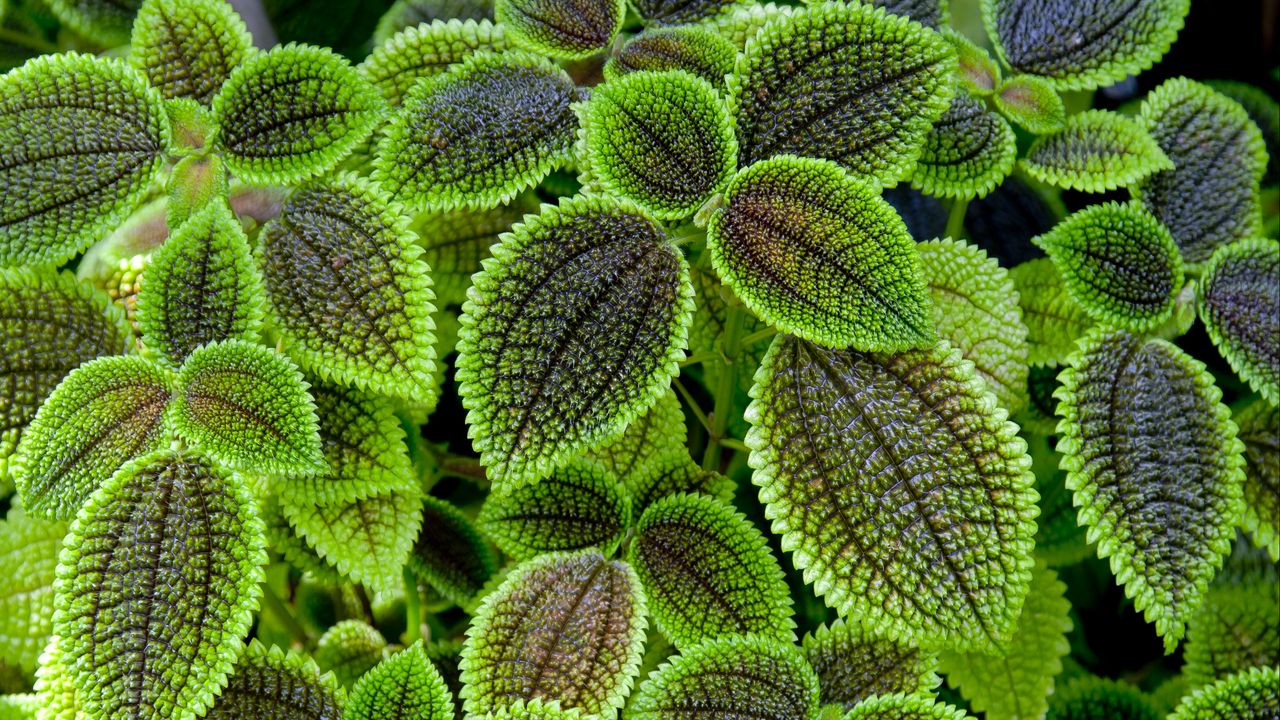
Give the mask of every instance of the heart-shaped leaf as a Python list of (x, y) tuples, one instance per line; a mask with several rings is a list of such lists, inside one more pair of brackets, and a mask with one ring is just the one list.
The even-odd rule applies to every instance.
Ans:
[(228, 684), (204, 720), (245, 720), (249, 718), (271, 718), (275, 720), (341, 720), (347, 694), (330, 674), (322, 674), (312, 658), (299, 652), (285, 652), (274, 646), (267, 648), (254, 639), (244, 651)]
[(324, 672), (332, 672), (339, 683), (349, 688), (362, 676), (383, 660), (388, 651), (387, 641), (378, 630), (362, 620), (344, 620), (336, 623), (323, 633), (317, 642), (314, 657), (318, 667)]
[(608, 81), (638, 71), (683, 70), (710, 83), (717, 88), (723, 88), (726, 76), (732, 72), (737, 51), (733, 44), (712, 29), (700, 26), (650, 28), (632, 37), (609, 59), (602, 72)]
[(986, 109), (985, 105), (963, 92), (956, 95), (949, 108), (930, 130), (911, 176), (911, 185), (932, 196), (966, 199), (985, 196), (1001, 183), (1013, 168), (1017, 153), (1016, 140), (1012, 129), (1004, 118)]
[(1252, 720), (1263, 719), (1280, 714), (1280, 667), (1273, 665), (1247, 669), (1223, 679), (1206, 688), (1197, 691), (1184, 699), (1168, 720)]
[(941, 682), (936, 673), (937, 657), (935, 653), (879, 636), (857, 621), (836, 620), (833, 624), (820, 626), (815, 633), (805, 636), (802, 645), (805, 656), (817, 674), (822, 705), (836, 704), (847, 710), (869, 697), (878, 695), (930, 693)]
[(621, 27), (626, 9), (624, 0), (496, 0), (494, 10), (495, 21), (505, 27), (513, 42), (532, 51), (554, 58), (570, 60), (586, 58), (607, 48)]
[(1207, 593), (1203, 604), (1188, 622), (1184, 672), (1189, 687), (1194, 688), (1206, 685), (1249, 667), (1271, 665), (1280, 654), (1280, 617), (1272, 611), (1280, 604), (1280, 587), (1273, 582), (1254, 582), (1242, 585), (1223, 585), (1212, 589)]
[(437, 19), (429, 22), (412, 23), (377, 46), (359, 67), (360, 71), (376, 85), (391, 105), (398, 107), (420, 79), (440, 75), (477, 52), (485, 51), (500, 52), (512, 47), (505, 28), (488, 20)]
[(1028, 329), (1027, 340), (1028, 363), (1034, 367), (1060, 364), (1074, 351), (1077, 339), (1093, 325), (1093, 320), (1066, 289), (1062, 276), (1055, 262), (1049, 258), (1038, 258), (1020, 264), (1011, 271), (1010, 275), (1017, 291), (1023, 319)]
[(429, 496), (424, 498), (422, 530), (409, 557), (409, 565), (417, 576), (446, 598), (466, 608), (498, 570), (498, 558), (486, 541), (461, 511), (446, 501)]
[(1280, 243), (1267, 239), (1249, 239), (1226, 246), (1216, 251), (1205, 268), (1200, 284), (1198, 311), (1214, 343), (1236, 372), (1273, 405), (1280, 404), (1280, 315), (1277, 311), (1277, 277), (1280, 273)]
[(130, 62), (147, 76), (151, 84), (166, 98), (187, 97), (208, 105), (237, 66), (253, 52), (253, 42), (242, 19), (225, 0), (147, 0), (140, 9), (132, 31)]
[(14, 507), (0, 523), (0, 576), (7, 579), (0, 589), (0, 661), (29, 673), (35, 670), (52, 633), (52, 618), (54, 607), (54, 583), (61, 545), (68, 529), (66, 523), (43, 520), (33, 517)]
[(442, 677), (427, 657), (420, 641), (384, 661), (358, 681), (352, 691), (343, 718), (347, 720), (452, 720), (454, 716), (453, 699)]
[(1133, 185), (1157, 172), (1172, 170), (1173, 164), (1153, 138), (1137, 120), (1110, 111), (1090, 110), (1069, 117), (1061, 130), (1036, 139), (1022, 162), (1023, 168), (1037, 180), (1057, 187), (1096, 193)]
[(1048, 80), (1034, 75), (1017, 75), (1002, 82), (993, 98), (995, 106), (1008, 118), (1032, 133), (1043, 135), (1062, 131), (1067, 122), (1065, 106), (1061, 98)]
[(1243, 489), (1246, 505), (1242, 525), (1250, 532), (1256, 546), (1267, 548), (1274, 562), (1280, 562), (1280, 408), (1260, 398), (1244, 408), (1234, 419), (1238, 427), (1238, 436), (1245, 445), (1246, 475)]

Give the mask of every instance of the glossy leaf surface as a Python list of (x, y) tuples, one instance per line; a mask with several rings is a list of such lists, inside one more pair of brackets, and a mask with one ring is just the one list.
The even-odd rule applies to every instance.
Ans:
[(143, 3), (133, 27), (129, 59), (166, 98), (191, 98), (208, 105), (235, 68), (253, 52), (252, 40), (243, 21), (225, 0), (149, 0)]
[(1062, 100), (1049, 81), (1035, 75), (1017, 75), (1002, 82), (993, 97), (994, 104), (1009, 119), (1031, 132), (1040, 135), (1054, 133), (1064, 129), (1067, 120), (1065, 107)]
[(1280, 404), (1280, 314), (1277, 310), (1280, 294), (1277, 278), (1280, 273), (1280, 245), (1275, 240), (1249, 239), (1222, 248), (1215, 252), (1205, 270), (1200, 285), (1197, 310), (1214, 343), (1236, 372), (1254, 389), (1273, 405)]

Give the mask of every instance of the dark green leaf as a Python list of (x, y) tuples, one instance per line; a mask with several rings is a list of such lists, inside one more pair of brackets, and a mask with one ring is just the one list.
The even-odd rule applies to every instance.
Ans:
[(586, 58), (607, 48), (621, 27), (627, 4), (622, 0), (496, 0), (494, 10), (495, 21), (506, 28), (512, 40), (520, 46), (549, 57), (569, 60)]
[(960, 91), (953, 100), (949, 108), (933, 126), (926, 137), (923, 149), (911, 174), (911, 185), (932, 196), (966, 199), (985, 196), (1001, 183), (1013, 168), (1017, 153), (1016, 140), (1012, 129), (1004, 118), (988, 110), (984, 104)]
[(1238, 427), (1238, 436), (1244, 444), (1246, 476), (1243, 489), (1246, 506), (1242, 524), (1250, 533), (1256, 546), (1267, 548), (1273, 561), (1280, 562), (1280, 409), (1260, 398), (1244, 408), (1234, 419)]
[(132, 31), (130, 62), (145, 73), (153, 86), (166, 98), (187, 97), (208, 105), (235, 68), (253, 52), (253, 42), (243, 21), (225, 0), (146, 0), (140, 9)]
[(629, 483), (640, 466), (661, 454), (685, 449), (687, 436), (683, 411), (679, 399), (674, 391), (668, 388), (650, 409), (627, 425), (625, 432), (618, 438), (591, 451), (589, 456), (601, 462), (619, 481)]
[(1010, 273), (1018, 293), (1023, 319), (1028, 329), (1028, 362), (1033, 366), (1057, 365), (1064, 361), (1075, 348), (1076, 341), (1094, 322), (1067, 291), (1058, 267), (1051, 258), (1038, 258), (1017, 265)]
[(1206, 685), (1249, 667), (1275, 664), (1280, 655), (1280, 615), (1274, 611), (1280, 606), (1280, 586), (1273, 582), (1254, 582), (1243, 585), (1225, 585), (1213, 588), (1206, 594), (1204, 602), (1188, 623), (1183, 672), (1191, 688)]
[(1090, 110), (1069, 117), (1061, 130), (1037, 139), (1022, 162), (1023, 168), (1036, 180), (1061, 188), (1097, 193), (1131, 186), (1155, 173), (1172, 170), (1173, 164), (1153, 138), (1138, 121), (1117, 113), (1099, 110)]
[(465, 607), (469, 606), (498, 568), (498, 559), (485, 540), (461, 511), (446, 501), (428, 496), (423, 499), (424, 507), (422, 530), (409, 557), (409, 565), (417, 576), (447, 599)]
[(1241, 82), (1218, 80), (1205, 83), (1213, 90), (1233, 100), (1242, 106), (1261, 131), (1268, 156), (1267, 169), (1263, 179), (1263, 184), (1272, 184), (1280, 180), (1280, 103), (1261, 88)]
[(1049, 81), (1035, 75), (1019, 75), (1010, 78), (1001, 83), (993, 99), (995, 106), (1007, 117), (1030, 132), (1041, 135), (1058, 132), (1067, 124), (1066, 110), (1062, 100)]
[(717, 88), (724, 86), (726, 76), (732, 72), (737, 51), (733, 44), (710, 28), (698, 26), (651, 28), (629, 39), (609, 60), (603, 68), (604, 77), (609, 80), (638, 71), (684, 70), (707, 81)]
[(345, 620), (332, 625), (318, 640), (314, 656), (317, 665), (323, 671), (333, 673), (338, 682), (349, 688), (363, 675), (381, 662), (388, 650), (387, 642), (378, 630), (361, 620)]
[(6, 579), (0, 587), (0, 661), (16, 666), (26, 672), (34, 671), (52, 633), (51, 619), (54, 608), (54, 584), (61, 546), (68, 529), (67, 523), (39, 520), (16, 508), (9, 510), (7, 517), (0, 521), (0, 576)]
[(759, 7), (744, 0), (631, 0), (630, 4), (641, 17), (653, 25), (664, 26), (694, 25), (720, 17), (738, 9)]
[[(1084, 529), (1077, 524), (1077, 512), (1073, 503), (1073, 493), (1066, 485), (1067, 472), (1058, 467), (1062, 456), (1050, 448), (1048, 436), (1039, 435), (1031, 440), (1033, 463), (1037, 476), (1036, 490), (1040, 495), (1038, 524), (1035, 550), (1037, 558), (1044, 560), (1048, 566), (1057, 568), (1072, 565), (1094, 556), (1094, 550), (1087, 543)], [(1051, 435), (1056, 432), (1056, 419), (1053, 415), (1053, 399), (1048, 397), (1049, 421), (1044, 433)], [(1056, 388), (1057, 368), (1045, 368), (1034, 371), (1054, 380), (1049, 391)]]
[(435, 19), (428, 24), (411, 24), (379, 44), (359, 68), (381, 91), (391, 105), (399, 106), (419, 79), (440, 75), (477, 52), (486, 51), (500, 52), (509, 49), (511, 44), (502, 25), (496, 25), (488, 20), (477, 18), (464, 20)]
[(1156, 708), (1151, 698), (1134, 686), (1125, 682), (1085, 675), (1073, 679), (1057, 690), (1050, 700), (1050, 705), (1046, 720), (1160, 720), (1163, 716)]
[(60, 22), (94, 43), (99, 43), (106, 47), (111, 47), (128, 43), (131, 26), (143, 0), (47, 0), (46, 4)]
[(453, 699), (440, 674), (432, 665), (420, 641), (384, 661), (363, 677), (353, 688), (344, 716), (344, 720), (450, 720), (455, 716)]
[(1280, 667), (1273, 666), (1269, 667), (1256, 667), (1225, 678), (1207, 688), (1197, 691), (1182, 702), (1171, 716), (1169, 720), (1267, 720), (1280, 714)]
[(847, 710), (869, 697), (877, 695), (929, 693), (941, 682), (936, 673), (937, 659), (936, 654), (911, 645), (890, 640), (875, 634), (858, 621), (837, 620), (829, 625), (823, 625), (813, 634), (805, 636), (802, 646), (807, 659), (817, 673), (822, 704), (838, 704)]
[(241, 720), (258, 719), (281, 720), (342, 720), (346, 694), (330, 674), (322, 675), (312, 658), (299, 652), (285, 652), (274, 646), (267, 648), (255, 640), (248, 645), (226, 687), (204, 720)]
[[(497, 243), (500, 235), (508, 231), (528, 213), (536, 213), (539, 207), (536, 197), (531, 194), (522, 194), (510, 203), (485, 211), (460, 211), (430, 214), (414, 223), (413, 228), (424, 251), (421, 259), (430, 267), (437, 307), (442, 308), (462, 304), (466, 299), (472, 275), (482, 270), (482, 261), (489, 256), (491, 246)], [(445, 354), (442, 350), (438, 355), (443, 358)]]
[(1214, 343), (1236, 372), (1273, 405), (1280, 404), (1280, 313), (1278, 309), (1277, 278), (1280, 274), (1280, 243), (1269, 239), (1248, 239), (1221, 248), (1212, 255), (1201, 280), (1197, 309)]

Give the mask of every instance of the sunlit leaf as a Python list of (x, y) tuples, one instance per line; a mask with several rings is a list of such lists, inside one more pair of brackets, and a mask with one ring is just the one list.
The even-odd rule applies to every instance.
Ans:
[(1035, 179), (1056, 187), (1096, 193), (1131, 186), (1157, 172), (1173, 170), (1173, 164), (1153, 138), (1137, 120), (1110, 111), (1090, 110), (1068, 117), (1062, 129), (1036, 139), (1022, 162), (1022, 167)]
[(732, 72), (737, 52), (733, 44), (711, 28), (691, 25), (648, 29), (631, 38), (610, 57), (603, 70), (605, 79), (611, 80), (633, 72), (648, 71), (683, 70), (710, 83), (717, 88), (723, 88), (726, 76)]
[(129, 42), (130, 29), (143, 0), (49, 0), (44, 3), (60, 22), (84, 37), (109, 48)]
[(1261, 398), (1241, 410), (1234, 419), (1238, 427), (1238, 436), (1244, 444), (1246, 474), (1243, 489), (1246, 506), (1242, 524), (1250, 533), (1257, 546), (1267, 548), (1274, 562), (1280, 562), (1280, 409)]
[(361, 620), (344, 620), (338, 622), (324, 632), (317, 642), (314, 658), (318, 667), (323, 671), (333, 673), (338, 682), (349, 688), (362, 676), (382, 661), (388, 649), (386, 640), (377, 629)]
[(1207, 688), (1197, 691), (1181, 703), (1173, 714), (1169, 716), (1170, 720), (1266, 720), (1280, 713), (1280, 667), (1273, 665), (1269, 667), (1255, 667), (1225, 678)]
[(465, 20), (451, 19), (437, 19), (427, 24), (411, 24), (379, 44), (359, 67), (360, 71), (374, 83), (392, 105), (399, 106), (420, 79), (444, 73), (452, 66), (481, 51), (503, 51), (512, 46), (503, 26), (478, 18)]
[(1270, 582), (1255, 582), (1243, 585), (1225, 585), (1213, 588), (1206, 594), (1204, 602), (1188, 623), (1183, 672), (1191, 688), (1208, 684), (1250, 667), (1274, 664), (1280, 655), (1280, 615), (1274, 612), (1280, 605), (1280, 586)]
[(130, 62), (145, 73), (150, 81), (166, 98), (187, 97), (208, 105), (235, 68), (253, 52), (253, 42), (243, 21), (225, 0), (148, 0), (142, 4), (132, 30)]
[(937, 197), (968, 198), (985, 196), (1001, 183), (1013, 168), (1017, 153), (1014, 133), (1006, 120), (966, 93), (958, 93), (949, 108), (933, 126), (926, 137), (923, 149), (911, 174), (911, 184), (926, 193)]
[(1010, 275), (1018, 292), (1023, 320), (1028, 330), (1027, 340), (1028, 362), (1033, 366), (1058, 365), (1074, 351), (1076, 340), (1093, 325), (1093, 320), (1067, 291), (1061, 274), (1055, 262), (1048, 258), (1038, 258), (1020, 264), (1011, 271)]
[(1125, 682), (1086, 675), (1072, 679), (1056, 690), (1051, 698), (1047, 718), (1054, 720), (1160, 720), (1164, 717), (1155, 706), (1152, 699), (1133, 685)]
[(83, 720), (74, 682), (68, 670), (61, 648), (61, 638), (55, 635), (51, 637), (39, 660), (34, 687), (41, 707), (35, 720)]
[(322, 675), (311, 657), (299, 652), (285, 652), (274, 646), (267, 648), (254, 639), (244, 651), (226, 687), (204, 720), (246, 720), (251, 717), (275, 720), (342, 720), (346, 694), (330, 674)]
[(993, 97), (994, 104), (1006, 117), (1027, 130), (1038, 135), (1053, 133), (1063, 130), (1067, 122), (1065, 107), (1062, 100), (1049, 81), (1035, 75), (1017, 75), (1002, 82)]
[(6, 579), (0, 587), (0, 660), (15, 665), (26, 672), (34, 671), (52, 633), (51, 619), (54, 607), (53, 586), (62, 542), (68, 528), (66, 523), (41, 520), (30, 516), (20, 509), (10, 509), (6, 518), (0, 521), (0, 576)]
[(459, 211), (444, 213), (434, 213), (415, 221), (413, 228), (423, 249), (422, 260), (430, 266), (437, 307), (460, 306), (466, 299), (472, 275), (482, 270), (482, 261), (490, 255), (490, 248), (498, 242), (499, 235), (508, 231), (527, 214), (537, 212), (539, 204), (532, 194), (522, 194), (510, 203), (485, 211)]
[(353, 688), (344, 716), (344, 720), (450, 720), (455, 716), (453, 699), (440, 674), (432, 665), (420, 641), (384, 661), (363, 677)]
[(833, 623), (819, 627), (813, 634), (806, 635), (802, 644), (806, 658), (817, 673), (822, 705), (836, 704), (847, 710), (871, 696), (878, 695), (929, 693), (941, 682), (936, 673), (937, 655), (914, 646), (887, 639), (871, 632), (859, 622), (838, 620)]
[(485, 540), (461, 511), (446, 501), (429, 496), (422, 499), (424, 504), (422, 530), (409, 557), (409, 565), (417, 576), (446, 598), (466, 607), (498, 569), (498, 559)]
[(942, 31), (943, 37), (949, 41), (957, 53), (958, 65), (958, 77), (962, 88), (971, 94), (982, 97), (990, 96), (1001, 84), (1001, 76), (999, 67), (986, 50), (959, 32), (947, 29)]
[(1201, 278), (1197, 310), (1215, 344), (1234, 370), (1254, 389), (1273, 405), (1280, 404), (1280, 313), (1277, 309), (1280, 293), (1277, 278), (1280, 274), (1280, 243), (1270, 239), (1248, 239), (1221, 248), (1213, 254)]
[(516, 701), (512, 704), (504, 706), (482, 716), (467, 716), (481, 720), (583, 720), (584, 716), (578, 709), (562, 709), (557, 701), (545, 703), (537, 699), (526, 702), (522, 700)]
[(872, 697), (860, 703), (844, 716), (843, 720), (971, 720), (971, 716), (956, 707), (936, 701), (928, 695), (917, 695), (896, 694)]
[(505, 27), (513, 42), (520, 46), (546, 56), (561, 59), (583, 59), (607, 48), (621, 27), (627, 4), (622, 0), (495, 0), (494, 14), (496, 22)]
[[(730, 0), (717, 10), (718, 14), (710, 19), (710, 25), (720, 34), (731, 42), (740, 51), (766, 24), (775, 19), (790, 16), (797, 7), (784, 4), (734, 1)], [(710, 4), (694, 0), (703, 5)]]

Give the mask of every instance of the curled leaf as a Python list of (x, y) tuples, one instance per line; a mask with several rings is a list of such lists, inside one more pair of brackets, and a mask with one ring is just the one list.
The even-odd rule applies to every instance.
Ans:
[(1170, 716), (1170, 720), (1265, 720), (1280, 713), (1280, 668), (1274, 665), (1247, 669), (1223, 679), (1208, 687), (1197, 691), (1185, 699)]
[(1021, 164), (1032, 177), (1047, 184), (1063, 188), (1097, 193), (1133, 185), (1157, 172), (1172, 170), (1173, 164), (1153, 138), (1138, 121), (1113, 112), (1090, 110), (1069, 117), (1061, 130), (1038, 138), (1028, 151)]
[(859, 622), (838, 620), (833, 623), (819, 627), (816, 632), (805, 636), (802, 645), (806, 658), (817, 673), (822, 705), (835, 704), (847, 710), (869, 697), (877, 695), (930, 693), (941, 681), (936, 672), (937, 656), (932, 652), (876, 635)]
[(242, 19), (225, 0), (149, 0), (143, 4), (133, 25), (129, 59), (166, 98), (191, 98), (208, 105), (237, 66), (253, 52), (252, 40)]
[(1002, 82), (993, 97), (996, 108), (1012, 121), (1038, 136), (1062, 131), (1067, 123), (1066, 111), (1062, 100), (1050, 82), (1043, 78), (1032, 75), (1017, 75)]
[(586, 58), (607, 48), (621, 27), (626, 8), (624, 0), (496, 0), (494, 10), (495, 21), (505, 27), (514, 42), (523, 47), (549, 57), (569, 60)]
[(1074, 351), (1077, 339), (1093, 325), (1093, 320), (1066, 289), (1062, 274), (1051, 258), (1037, 258), (1018, 265), (1009, 273), (1017, 290), (1023, 318), (1028, 330), (1027, 339), (1028, 362), (1034, 367), (1060, 364)]
[(424, 499), (422, 530), (409, 557), (409, 565), (415, 574), (447, 599), (467, 607), (498, 569), (498, 560), (495, 553), (469, 520), (456, 507), (445, 501), (427, 495)]
[(66, 523), (41, 520), (15, 508), (0, 523), (0, 576), (7, 580), (0, 588), (0, 661), (29, 673), (35, 670), (52, 633), (52, 618), (54, 607), (54, 583), (61, 545), (68, 529)]
[(345, 720), (451, 720), (454, 716), (453, 700), (444, 680), (427, 657), (420, 641), (382, 662), (358, 681), (352, 691), (344, 716)]
[(1267, 548), (1273, 560), (1280, 563), (1280, 408), (1261, 398), (1245, 407), (1234, 419), (1239, 429), (1238, 435), (1245, 447), (1246, 474), (1243, 489), (1246, 506), (1242, 524), (1250, 533), (1257, 546)]
[(737, 52), (733, 44), (712, 29), (700, 26), (680, 26), (648, 29), (629, 39), (609, 60), (603, 69), (604, 77), (609, 80), (640, 71), (683, 70), (710, 83), (714, 87), (723, 88), (726, 76), (732, 72)]
[(1280, 404), (1280, 314), (1277, 310), (1280, 294), (1276, 279), (1280, 274), (1280, 244), (1270, 239), (1248, 239), (1221, 248), (1214, 253), (1206, 267), (1201, 280), (1197, 309), (1214, 343), (1236, 372), (1253, 388), (1273, 405)]
[(1001, 183), (1013, 168), (1017, 153), (1015, 137), (1012, 129), (1004, 118), (986, 109), (985, 105), (964, 93), (958, 93), (949, 108), (930, 130), (911, 176), (911, 184), (926, 193), (937, 197), (968, 198), (985, 196)]
[(267, 648), (254, 639), (244, 651), (228, 684), (204, 720), (243, 720), (247, 718), (271, 718), (275, 720), (340, 720), (347, 695), (330, 674), (323, 675), (309, 656), (295, 651), (285, 652), (274, 646)]
[(399, 106), (419, 80), (446, 72), (450, 67), (481, 51), (501, 52), (511, 47), (504, 26), (487, 20), (477, 18), (464, 20), (454, 19), (436, 19), (422, 24), (412, 23), (377, 46), (358, 69), (381, 90), (390, 105)]
[(344, 620), (337, 623), (324, 632), (317, 642), (314, 658), (321, 671), (332, 672), (339, 683), (349, 688), (363, 675), (381, 662), (388, 650), (387, 641), (377, 629), (361, 620)]
[(958, 32), (947, 29), (942, 31), (943, 37), (947, 39), (956, 51), (958, 62), (958, 76), (962, 88), (971, 94), (981, 97), (988, 97), (1002, 84), (999, 67), (986, 50)]

